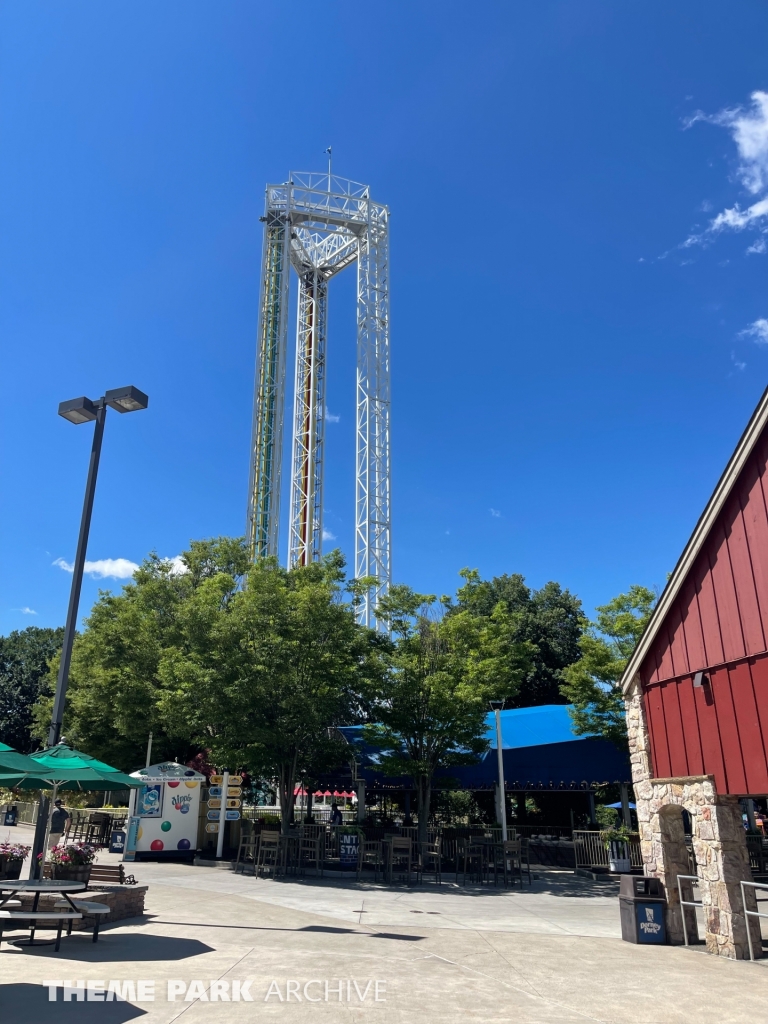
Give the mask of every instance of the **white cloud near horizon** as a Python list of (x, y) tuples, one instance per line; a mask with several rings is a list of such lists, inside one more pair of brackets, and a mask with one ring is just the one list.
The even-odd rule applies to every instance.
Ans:
[(37, 615), (38, 613), (33, 609), (27, 606), (19, 608), (11, 609), (13, 611), (17, 611), (25, 615)]
[[(112, 578), (117, 579), (131, 579), (140, 565), (126, 558), (111, 559), (107, 558), (93, 561), (86, 560), (84, 568), (85, 573), (96, 579)], [(181, 554), (162, 560), (170, 564), (173, 574), (183, 574), (189, 571), (182, 559)], [(52, 564), (71, 574), (74, 570), (74, 565), (61, 558), (56, 558)]]
[[(738, 153), (739, 161), (737, 172), (738, 179), (748, 194), (761, 197), (745, 208), (737, 203), (717, 214), (703, 231), (690, 235), (678, 248), (684, 248), (704, 244), (712, 237), (726, 230), (739, 232), (749, 228), (758, 230), (762, 233), (768, 232), (768, 92), (757, 90), (751, 94), (751, 107), (728, 108), (710, 116), (700, 110), (685, 122), (686, 129), (700, 121), (724, 127), (729, 130)], [(768, 248), (762, 238), (747, 249), (747, 253), (765, 253)]]
[(335, 415), (330, 412), (326, 405), (324, 413), (324, 421), (331, 423), (336, 423), (340, 422), (340, 415)]
[(764, 318), (759, 318), (739, 333), (739, 337), (750, 338), (757, 344), (762, 345), (768, 345), (768, 319)]
[[(138, 564), (124, 558), (112, 559), (108, 558), (93, 561), (85, 560), (84, 572), (98, 579), (103, 578), (130, 579), (139, 567)], [(56, 558), (52, 564), (70, 573), (74, 572), (74, 565), (61, 558)]]
[(336, 539), (336, 535), (334, 535), (331, 531), (324, 528), (322, 531), (322, 537), (323, 541), (328, 541)]

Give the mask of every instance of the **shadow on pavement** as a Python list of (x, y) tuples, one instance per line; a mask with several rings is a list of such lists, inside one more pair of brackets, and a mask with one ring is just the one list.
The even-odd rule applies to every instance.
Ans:
[(38, 1024), (46, 1020), (55, 1020), (56, 1024), (123, 1024), (143, 1015), (147, 1012), (127, 1002), (92, 1002), (64, 1001), (62, 988), (57, 989), (57, 1003), (49, 1001), (49, 990), (47, 986), (18, 983), (0, 986), (0, 1012), (2, 1019), (10, 1024)]
[[(53, 961), (58, 957), (63, 959), (94, 963), (126, 962), (179, 961), (214, 951), (211, 947), (195, 939), (159, 935), (137, 934), (107, 934), (96, 943), (92, 942), (90, 934), (74, 935), (62, 939), (60, 954), (49, 958)], [(44, 957), (53, 950), (53, 946), (30, 948), (25, 948), (25, 953)]]

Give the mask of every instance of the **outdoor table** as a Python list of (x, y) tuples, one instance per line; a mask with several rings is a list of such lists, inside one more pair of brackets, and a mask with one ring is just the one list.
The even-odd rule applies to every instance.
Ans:
[[(18, 895), (34, 894), (33, 905), (29, 913), (32, 917), (38, 910), (40, 896), (45, 894), (62, 895), (70, 905), (73, 911), (78, 917), (82, 916), (68, 894), (84, 891), (87, 887), (86, 883), (72, 881), (43, 879), (45, 880), (29, 880), (9, 881), (7, 885), (0, 884), (0, 909)], [(32, 946), (53, 944), (58, 940), (35, 940), (34, 935), (36, 929), (33, 921), (29, 940), (15, 940), (14, 945)]]

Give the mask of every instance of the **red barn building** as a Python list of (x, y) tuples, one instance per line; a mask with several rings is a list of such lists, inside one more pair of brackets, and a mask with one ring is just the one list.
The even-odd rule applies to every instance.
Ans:
[[(748, 956), (747, 921), (757, 949), (761, 949), (756, 919), (745, 918), (740, 881), (752, 881), (740, 800), (768, 795), (768, 389), (764, 394), (676, 566), (622, 679), (627, 711), (633, 777), (646, 873), (663, 879), (669, 902), (668, 930), (673, 940), (683, 940), (682, 919), (676, 876), (692, 874), (684, 834), (690, 826), (701, 898), (705, 906), (707, 944), (710, 951), (737, 958)], [(692, 910), (686, 909), (686, 924), (696, 927)]]

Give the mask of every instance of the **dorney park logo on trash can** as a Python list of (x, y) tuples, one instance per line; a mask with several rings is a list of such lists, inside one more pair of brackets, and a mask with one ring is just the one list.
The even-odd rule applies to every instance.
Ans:
[(173, 795), (172, 804), (175, 809), (183, 814), (185, 814), (189, 812), (192, 801), (192, 797), (189, 795), (183, 794)]

